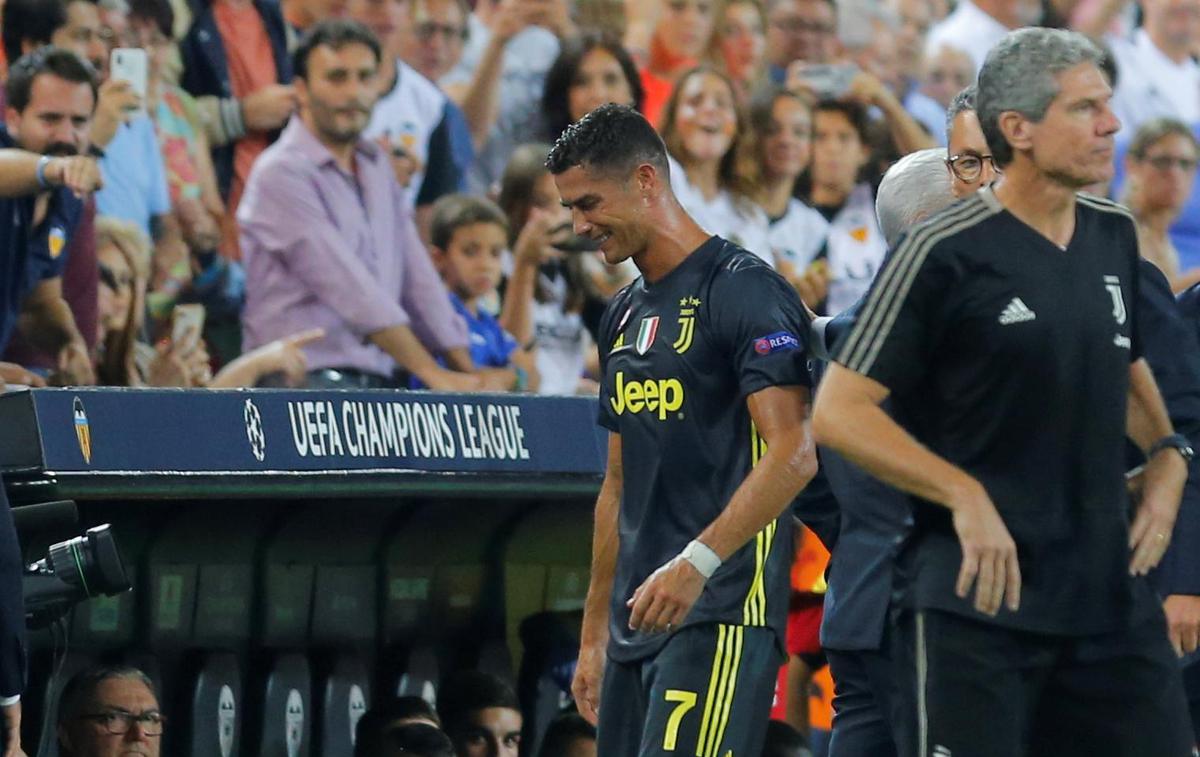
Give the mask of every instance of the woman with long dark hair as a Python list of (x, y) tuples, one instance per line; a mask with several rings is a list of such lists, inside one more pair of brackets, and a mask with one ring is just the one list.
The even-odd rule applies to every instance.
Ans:
[(643, 105), (644, 93), (636, 65), (621, 43), (611, 36), (593, 32), (568, 41), (547, 73), (542, 101), (542, 108), (549, 141), (553, 142), (569, 124), (578, 120), (595, 108), (609, 102), (631, 106), (640, 111)]

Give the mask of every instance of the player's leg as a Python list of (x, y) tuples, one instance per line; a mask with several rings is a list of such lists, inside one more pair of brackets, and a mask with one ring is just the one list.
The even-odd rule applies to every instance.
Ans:
[(634, 757), (639, 754), (639, 749), (646, 711), (646, 693), (642, 687), (642, 662), (620, 663), (609, 660), (606, 665), (601, 691), (597, 744), (597, 753), (617, 757)]
[(895, 681), (891, 669), (891, 660), (887, 654), (874, 650), (839, 651), (825, 650), (835, 684), (833, 727), (828, 757), (860, 757), (865, 754), (874, 757), (896, 757), (897, 752), (891, 726), (891, 711)]
[(1031, 636), (945, 612), (928, 610), (898, 612), (892, 646), (898, 696), (903, 708), (896, 723), (895, 734), (898, 752), (905, 757), (1018, 757), (1027, 754), (1023, 748), (1035, 693), (1053, 657), (1034, 643)]
[(667, 644), (643, 669), (643, 686), (649, 693), (639, 757), (664, 757), (671, 755), (706, 757), (725, 757), (729, 754), (753, 756), (760, 753), (773, 696), (776, 676), (781, 660), (772, 630), (765, 628), (707, 624), (686, 628), (674, 634)]
[(1169, 641), (1162, 616), (1115, 634), (1081, 640), (1071, 645), (1051, 675), (1033, 719), (1030, 752), (1034, 754), (1052, 754), (1058, 757), (1191, 757), (1194, 743), (1180, 666)]

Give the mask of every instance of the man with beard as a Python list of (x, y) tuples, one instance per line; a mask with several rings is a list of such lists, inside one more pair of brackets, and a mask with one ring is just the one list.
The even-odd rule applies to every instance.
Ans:
[(132, 667), (114, 666), (89, 669), (74, 676), (64, 687), (59, 708), (57, 729), (60, 751), (65, 757), (159, 757), (165, 720), (152, 682), (142, 671)]
[[(28, 336), (56, 354), (64, 383), (90, 383), (93, 375), (89, 355), (62, 295), (59, 277), (64, 249), (80, 211), (79, 195), (97, 188), (100, 176), (94, 160), (74, 155), (85, 142), (96, 93), (89, 70), (73, 53), (47, 48), (16, 60), (10, 67), (7, 88), (7, 128), (0, 128), (0, 178), (0, 351), (16, 329), (19, 319)], [(19, 755), (20, 697), (26, 672), (24, 615), (21, 584), (21, 557), (8, 503), (0, 481), (0, 722), (5, 732), (1, 753), (6, 757)], [(0, 387), (6, 375), (12, 377), (7, 365), (0, 372)]]
[[(376, 83), (382, 55), (379, 41), (360, 23), (333, 19), (309, 29), (293, 55), (300, 109), (276, 142), (256, 161), (237, 215), (247, 276), (247, 299), (243, 320), (245, 349), (249, 350), (301, 330), (323, 326), (327, 337), (306, 348), (311, 386), (375, 388), (407, 385), (395, 375), (398, 369), (408, 372), (436, 391), (467, 391), (504, 387), (504, 374), (475, 373), (469, 354), (467, 331), (416, 232), (412, 214), (383, 149), (362, 137), (376, 98)], [(439, 353), (446, 367), (434, 360)]]
[(5, 229), (0, 256), (5, 271), (0, 286), (0, 350), (9, 341), (20, 315), (22, 334), (38, 348), (57, 356), (57, 367), (65, 384), (93, 383), (94, 378), (88, 349), (62, 296), (61, 276), (66, 257), (63, 253), (75, 229), (83, 206), (79, 195), (100, 185), (96, 161), (76, 156), (86, 145), (96, 92), (90, 69), (72, 52), (50, 47), (24, 56), (11, 66), (7, 86), (6, 128), (0, 130), (0, 144), (44, 155), (36, 161), (34, 180), (23, 196), (0, 200), (0, 227)]

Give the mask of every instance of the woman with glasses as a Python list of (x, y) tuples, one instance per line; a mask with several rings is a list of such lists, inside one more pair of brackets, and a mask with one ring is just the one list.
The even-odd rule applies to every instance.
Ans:
[(1166, 275), (1173, 289), (1177, 293), (1200, 281), (1200, 269), (1180, 271), (1179, 254), (1168, 233), (1168, 229), (1180, 215), (1194, 187), (1197, 171), (1198, 148), (1197, 141), (1190, 128), (1182, 122), (1167, 117), (1145, 122), (1136, 132), (1129, 146), (1125, 161), (1127, 176), (1122, 202), (1131, 209), (1137, 222), (1140, 252)]
[(743, 112), (737, 105), (734, 85), (725, 75), (711, 66), (701, 65), (683, 73), (664, 110), (660, 131), (668, 152), (672, 189), (684, 208), (706, 231), (724, 238), (758, 255), (773, 265), (768, 234), (768, 222), (764, 211), (754, 202), (760, 183), (760, 172), (754, 146), (755, 136), (746, 124)]

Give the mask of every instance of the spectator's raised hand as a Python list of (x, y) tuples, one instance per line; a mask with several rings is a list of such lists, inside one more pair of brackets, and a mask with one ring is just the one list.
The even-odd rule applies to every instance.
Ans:
[(71, 341), (60, 350), (57, 360), (57, 371), (51, 375), (49, 383), (58, 386), (83, 386), (95, 384), (95, 374), (93, 365), (89, 354), (86, 345), (80, 342)]
[(156, 387), (176, 387), (187, 388), (206, 385), (211, 378), (208, 354), (196, 330), (192, 327), (178, 340), (164, 339), (157, 345), (155, 357), (151, 361), (147, 375), (147, 384)]
[(413, 175), (422, 168), (420, 161), (407, 149), (401, 144), (396, 144), (388, 135), (381, 135), (375, 140), (389, 157), (395, 176), (400, 186), (407, 188), (411, 182)]
[(851, 81), (845, 97), (859, 102), (867, 106), (876, 106), (883, 107), (888, 101), (896, 99), (894, 95), (880, 79), (870, 72), (860, 70)]
[(70, 190), (78, 197), (91, 193), (99, 189), (103, 183), (99, 166), (96, 160), (90, 157), (81, 156), (55, 157), (46, 165), (45, 172), (46, 180), (52, 185), (65, 187)]
[(11, 384), (35, 387), (43, 387), (47, 385), (43, 377), (15, 363), (0, 362), (0, 391), (7, 384)]
[(562, 39), (572, 36), (576, 30), (575, 25), (570, 16), (570, 8), (566, 0), (522, 0), (527, 4), (529, 23), (546, 28)]
[(220, 241), (220, 230), (213, 216), (198, 198), (181, 198), (176, 205), (180, 228), (185, 241), (191, 250), (206, 251), (215, 249)]
[(306, 379), (308, 364), (302, 348), (325, 337), (325, 331), (321, 327), (304, 331), (270, 343), (259, 349), (263, 354), (262, 375), (270, 373), (280, 373), (284, 376), (286, 385), (292, 387), (302, 386)]
[(90, 130), (91, 143), (101, 148), (106, 147), (113, 139), (119, 126), (128, 120), (141, 105), (140, 99), (128, 80), (109, 79), (98, 87), (98, 99)]
[[(515, 241), (513, 252), (515, 265), (539, 266), (544, 263), (562, 256), (562, 252), (553, 246), (555, 231), (554, 223), (558, 220), (558, 215), (541, 207), (531, 209), (527, 222)], [(569, 227), (565, 233), (570, 233)]]
[(534, 22), (536, 8), (530, 7), (530, 0), (501, 0), (496, 7), (492, 23), (492, 32), (501, 41), (506, 42)]
[(261, 88), (241, 100), (241, 105), (243, 120), (248, 131), (271, 131), (282, 127), (297, 107), (296, 89), (291, 85), (274, 84)]

